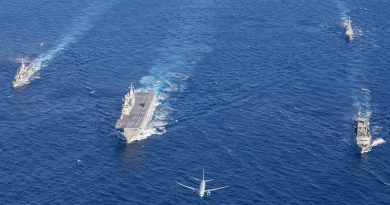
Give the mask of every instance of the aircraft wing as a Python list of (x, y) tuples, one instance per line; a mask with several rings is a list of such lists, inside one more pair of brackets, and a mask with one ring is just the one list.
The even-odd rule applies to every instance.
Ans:
[(226, 188), (229, 186), (226, 186), (222, 187), (216, 188), (205, 190), (205, 192), (210, 192), (222, 189)]
[(194, 191), (198, 191), (198, 189), (188, 186), (185, 185), (177, 182), (176, 183), (186, 188), (190, 189)]

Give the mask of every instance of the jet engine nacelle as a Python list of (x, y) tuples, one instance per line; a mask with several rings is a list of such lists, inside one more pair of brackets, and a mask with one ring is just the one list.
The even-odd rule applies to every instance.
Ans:
[(208, 192), (206, 192), (208, 196), (212, 194), (211, 193), (209, 190)]

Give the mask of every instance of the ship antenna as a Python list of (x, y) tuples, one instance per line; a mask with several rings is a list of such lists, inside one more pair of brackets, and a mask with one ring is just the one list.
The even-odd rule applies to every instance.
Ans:
[(134, 92), (134, 88), (132, 82), (130, 86), (130, 91), (131, 93)]

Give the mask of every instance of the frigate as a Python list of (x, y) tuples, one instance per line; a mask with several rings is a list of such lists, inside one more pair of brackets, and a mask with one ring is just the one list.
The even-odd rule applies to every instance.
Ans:
[(354, 33), (352, 27), (352, 21), (349, 17), (344, 23), (345, 34), (347, 39), (350, 40), (352, 40), (354, 36)]
[(154, 92), (136, 92), (131, 84), (128, 92), (124, 97), (122, 107), (122, 112), (120, 117), (117, 121), (115, 127), (119, 132), (123, 135), (127, 142), (130, 142), (145, 134), (144, 132), (150, 125), (156, 106), (156, 96)]
[(357, 117), (355, 120), (355, 132), (357, 145), (361, 148), (361, 153), (369, 152), (371, 149), (372, 139), (369, 127), (369, 119), (365, 117)]
[(21, 65), (18, 69), (14, 79), (12, 82), (13, 87), (15, 88), (20, 87), (24, 85), (29, 83), (34, 76), (36, 72), (36, 70), (30, 66), (28, 66), (24, 63), (23, 59)]

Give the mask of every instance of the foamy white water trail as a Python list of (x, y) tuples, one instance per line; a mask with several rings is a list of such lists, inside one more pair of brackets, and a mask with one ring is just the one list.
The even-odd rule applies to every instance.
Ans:
[[(97, 4), (89, 7), (84, 10), (83, 15), (77, 18), (73, 21), (73, 25), (69, 32), (63, 36), (59, 39), (57, 45), (51, 49), (40, 55), (31, 61), (28, 66), (31, 69), (35, 69), (33, 70), (38, 71), (46, 65), (57, 55), (64, 49), (71, 44), (76, 42), (81, 37), (89, 30), (93, 27), (93, 23), (97, 18), (101, 14), (113, 5), (114, 3), (109, 4), (101, 5)], [(43, 41), (40, 45), (44, 45)]]
[(354, 105), (357, 109), (358, 113), (357, 112), (357, 117), (361, 117), (370, 118), (371, 114), (371, 107), (370, 103), (371, 99), (371, 95), (370, 93), (371, 91), (367, 88), (361, 88), (361, 91), (358, 96), (355, 97), (355, 101)]
[(350, 10), (348, 9), (347, 8), (347, 7), (344, 2), (340, 1), (337, 1), (337, 8), (339, 9), (340, 13), (340, 19), (343, 24), (345, 20), (347, 20), (348, 15), (347, 15)]
[(378, 145), (386, 143), (386, 141), (385, 140), (381, 138), (378, 138), (374, 140), (371, 146), (374, 147)]
[(212, 48), (208, 46), (206, 36), (210, 36), (214, 29), (209, 26), (206, 22), (202, 20), (213, 14), (209, 8), (213, 7), (214, 2), (210, 1), (200, 2), (194, 1), (189, 5), (183, 6), (182, 13), (175, 26), (168, 33), (169, 38), (165, 39), (162, 47), (158, 49), (159, 53), (153, 65), (150, 69), (148, 74), (140, 79), (141, 88), (138, 90), (147, 91), (152, 91), (156, 93), (158, 98), (157, 108), (152, 121), (150, 130), (143, 134), (140, 138), (144, 139), (153, 134), (162, 134), (166, 132), (166, 126), (168, 122), (168, 118), (173, 109), (169, 104), (169, 98), (172, 92), (182, 92), (186, 86), (186, 80), (190, 77), (194, 67), (206, 53), (211, 52)]
[[(189, 58), (184, 54), (194, 54), (194, 56), (198, 56), (203, 53), (211, 51), (209, 47), (203, 44), (195, 45), (185, 44), (179, 45), (179, 46), (167, 49), (162, 49), (165, 51), (161, 59), (156, 60), (155, 64), (149, 71), (150, 74), (141, 78), (139, 83), (143, 86), (138, 90), (145, 91), (154, 91), (157, 95), (158, 101), (155, 106), (159, 106), (155, 113), (149, 129), (136, 139), (137, 140), (145, 139), (154, 134), (160, 135), (166, 133), (167, 120), (169, 115), (174, 109), (169, 104), (167, 100), (172, 92), (182, 92), (185, 88), (185, 81), (189, 78), (192, 69), (196, 64), (197, 58)], [(177, 44), (173, 42), (171, 44)]]

